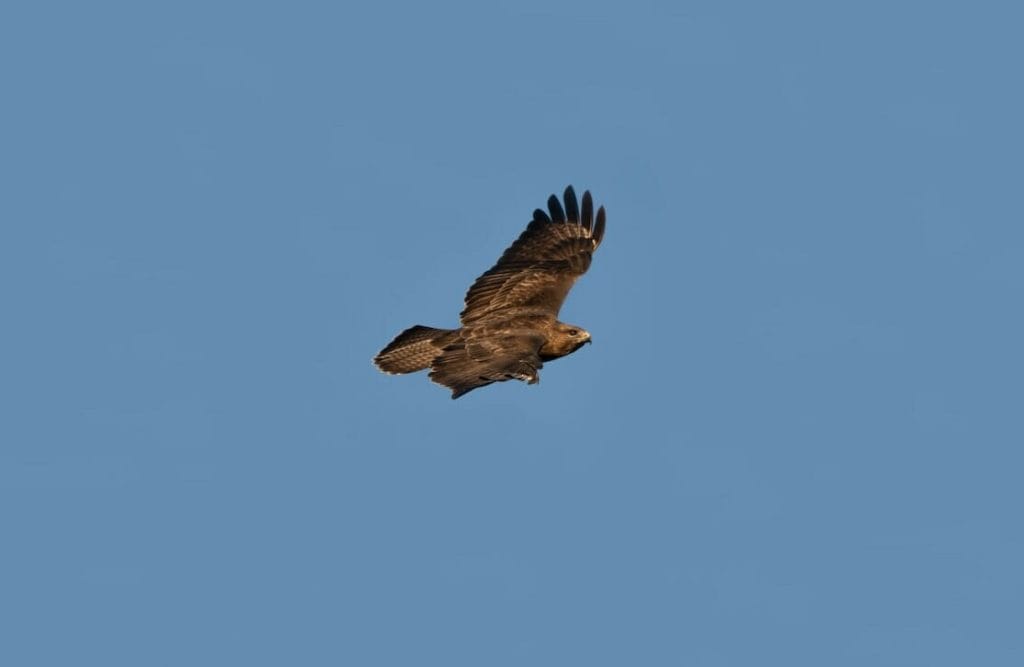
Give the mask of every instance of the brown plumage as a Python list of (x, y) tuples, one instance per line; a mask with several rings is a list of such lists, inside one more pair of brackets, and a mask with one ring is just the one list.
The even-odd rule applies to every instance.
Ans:
[(374, 363), (385, 373), (402, 374), (430, 368), (429, 379), (452, 389), (452, 399), (476, 388), (496, 382), (516, 379), (536, 384), (543, 363), (572, 353), (592, 339), (584, 328), (557, 321), (557, 315), (572, 285), (589, 267), (593, 253), (600, 244), (605, 230), (605, 210), (601, 206), (595, 216), (590, 191), (584, 193), (580, 210), (573, 187), (569, 186), (564, 193), (564, 207), (554, 194), (548, 200), (548, 214), (538, 208), (525, 231), (502, 255), (496, 264), (477, 279), (467, 292), (459, 330), (439, 329), (417, 325), (401, 333), (375, 357)]

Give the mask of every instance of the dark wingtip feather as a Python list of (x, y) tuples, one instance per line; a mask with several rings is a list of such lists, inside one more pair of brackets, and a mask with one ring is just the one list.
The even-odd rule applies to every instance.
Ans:
[(569, 222), (576, 223), (580, 222), (578, 203), (574, 188), (570, 185), (565, 189), (563, 198), (566, 212)]
[(592, 228), (593, 222), (593, 203), (591, 195), (589, 191), (585, 191), (582, 200), (582, 211), (581, 222), (584, 227), (589, 230)]
[(602, 205), (598, 210), (597, 217), (591, 236), (595, 240), (595, 245), (599, 245), (602, 241), (605, 229), (605, 222), (606, 218), (605, 209)]
[(551, 216), (553, 222), (558, 223), (564, 223), (566, 220), (565, 213), (560, 202), (555, 195), (550, 195), (548, 202), (548, 206)]
[(551, 220), (546, 212), (539, 208), (534, 210), (533, 217), (534, 221), (549, 223), (551, 222)]

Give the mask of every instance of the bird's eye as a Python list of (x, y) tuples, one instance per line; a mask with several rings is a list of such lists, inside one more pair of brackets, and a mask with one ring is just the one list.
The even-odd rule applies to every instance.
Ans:
[(570, 329), (569, 331), (569, 335), (572, 336), (574, 336), (578, 335), (578, 330), (576, 329)]

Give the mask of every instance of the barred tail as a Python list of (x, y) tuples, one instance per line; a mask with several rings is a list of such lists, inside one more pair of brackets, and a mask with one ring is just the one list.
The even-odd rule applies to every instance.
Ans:
[(402, 332), (374, 358), (374, 362), (381, 371), (392, 374), (402, 374), (427, 369), (436, 357), (440, 355), (444, 346), (438, 339), (453, 332), (452, 330), (440, 329), (417, 325)]

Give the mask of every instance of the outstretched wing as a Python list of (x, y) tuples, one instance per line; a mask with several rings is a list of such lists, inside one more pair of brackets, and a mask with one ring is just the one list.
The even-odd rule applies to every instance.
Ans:
[(475, 331), (462, 329), (463, 340), (447, 346), (441, 355), (433, 360), (429, 376), (431, 380), (452, 389), (452, 399), (457, 398), (473, 389), (493, 383), (515, 379), (533, 384), (539, 381), (538, 371), (543, 366), (538, 352), (544, 343), (544, 337), (535, 331), (523, 330), (510, 330), (498, 332)]
[(460, 316), (464, 326), (486, 319), (501, 319), (524, 316), (542, 318), (553, 321), (573, 284), (589, 267), (593, 253), (601, 242), (605, 227), (605, 209), (599, 208), (595, 219), (592, 199), (589, 191), (584, 192), (581, 212), (573, 189), (570, 185), (564, 192), (565, 209), (554, 194), (548, 200), (549, 214), (537, 208), (528, 227), (504, 253), (493, 267), (477, 279), (466, 294), (465, 307)]

